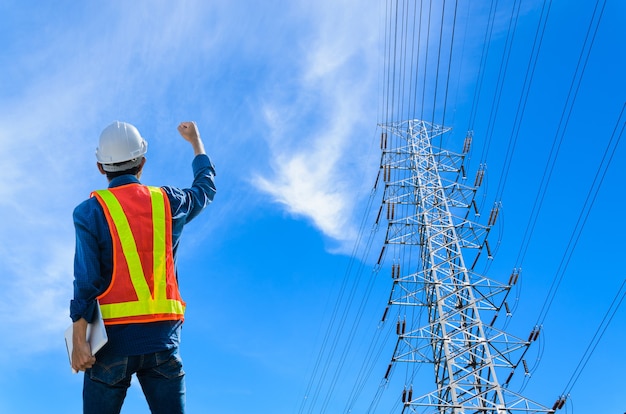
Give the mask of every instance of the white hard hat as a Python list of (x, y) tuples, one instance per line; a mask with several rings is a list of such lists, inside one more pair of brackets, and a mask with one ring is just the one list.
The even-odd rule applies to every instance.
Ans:
[(102, 164), (114, 164), (136, 159), (144, 155), (147, 151), (147, 143), (141, 136), (137, 128), (130, 124), (125, 122), (115, 121), (104, 129), (101, 134), (99, 140), (99, 145), (96, 151), (96, 157), (98, 162)]

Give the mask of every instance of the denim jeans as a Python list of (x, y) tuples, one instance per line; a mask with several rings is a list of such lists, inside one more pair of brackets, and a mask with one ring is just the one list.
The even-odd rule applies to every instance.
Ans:
[(185, 385), (181, 359), (177, 348), (170, 350), (149, 354), (128, 357), (102, 354), (98, 353), (96, 363), (92, 368), (85, 371), (83, 391), (83, 414), (119, 414), (121, 410), (133, 374), (136, 374), (151, 411), (154, 414), (183, 414), (185, 410)]

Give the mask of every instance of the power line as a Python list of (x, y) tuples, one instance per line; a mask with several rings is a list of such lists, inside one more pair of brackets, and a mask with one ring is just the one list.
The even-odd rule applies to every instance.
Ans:
[(531, 54), (526, 71), (522, 88), (522, 93), (519, 100), (513, 125), (512, 133), (508, 143), (502, 175), (498, 185), (497, 198), (500, 198), (505, 188), (511, 166), (511, 162), (519, 136), (520, 129), (524, 115), (538, 60), (543, 42), (551, 7), (552, 1), (544, 0), (533, 43)]
[(585, 351), (563, 391), (564, 396), (569, 395), (590, 359), (610, 324), (617, 311), (621, 305), (626, 295), (626, 279), (624, 279), (618, 291), (598, 327), (595, 333)]
[(565, 251), (551, 285), (537, 320), (537, 326), (542, 325), (550, 309), (569, 263), (593, 206), (604, 179), (613, 159), (614, 155), (622, 137), (626, 123), (622, 121), (626, 106), (626, 102), (622, 108), (611, 137), (607, 145), (602, 159), (595, 175), (573, 231), (571, 235)]
[[(506, 39), (500, 63), (496, 85), (496, 89), (493, 97), (487, 126), (486, 137), (481, 158), (481, 162), (486, 162), (490, 146), (494, 127), (500, 105), (500, 101), (506, 78), (509, 60), (513, 49), (513, 41), (515, 36), (521, 5), (521, 1), (515, 0), (512, 7)], [(500, 198), (496, 195), (496, 199)]]
[(455, 4), (451, 36), (449, 57), (447, 73), (445, 90), (443, 111), (441, 124), (445, 126), (445, 118), (448, 100), (448, 94), (452, 64), (453, 51), (455, 35), (456, 27), (457, 16), (458, 6), (458, 0), (455, 0)]
[(518, 256), (516, 267), (522, 267), (523, 262), (544, 200), (560, 150), (561, 146), (577, 96), (579, 88), (583, 78), (585, 70), (603, 14), (606, 1), (604, 1), (596, 22), (596, 15), (598, 12), (599, 0), (597, 0), (594, 11), (587, 29), (585, 40), (581, 49), (577, 65), (571, 82), (566, 100), (561, 115), (559, 123), (541, 181), (539, 190), (534, 201), (532, 211), (525, 232)]
[(491, 38), (493, 31), (497, 6), (497, 0), (492, 0), (491, 3), (483, 44), (480, 63), (479, 62), (478, 78), (476, 82), (476, 86), (474, 93), (472, 105), (469, 118), (468, 131), (472, 131), (473, 130), (482, 88), (482, 84), (484, 79), (486, 63), (488, 59), (489, 51), (489, 47), (491, 43)]

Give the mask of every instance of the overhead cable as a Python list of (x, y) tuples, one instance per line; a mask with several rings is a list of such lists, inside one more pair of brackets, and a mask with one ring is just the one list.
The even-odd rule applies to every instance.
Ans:
[(598, 327), (595, 333), (585, 351), (574, 371), (563, 391), (562, 395), (565, 399), (569, 395), (590, 359), (593, 354), (622, 303), (626, 295), (626, 279), (624, 279), (618, 291)]
[(537, 221), (548, 187), (550, 183), (555, 164), (559, 154), (561, 146), (578, 93), (595, 39), (602, 17), (607, 0), (603, 0), (601, 9), (598, 10), (600, 0), (597, 0), (587, 31), (576, 68), (569, 89), (549, 156), (543, 173), (539, 191), (536, 196), (530, 218), (524, 235), (517, 262), (515, 267), (521, 267)]
[(626, 126), (626, 122), (622, 121), (626, 104), (624, 103), (611, 137), (605, 149), (604, 155), (596, 172), (594, 179), (590, 188), (567, 246), (551, 285), (537, 320), (537, 326), (541, 326), (546, 318), (561, 283), (579, 239), (581, 235), (600, 189), (610, 166)]

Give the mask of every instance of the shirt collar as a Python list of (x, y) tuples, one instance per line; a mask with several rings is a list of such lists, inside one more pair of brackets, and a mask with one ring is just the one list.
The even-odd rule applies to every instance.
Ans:
[(125, 175), (119, 176), (112, 179), (109, 183), (108, 189), (109, 188), (117, 187), (123, 185), (135, 183), (139, 184), (140, 182), (135, 175), (127, 174)]

